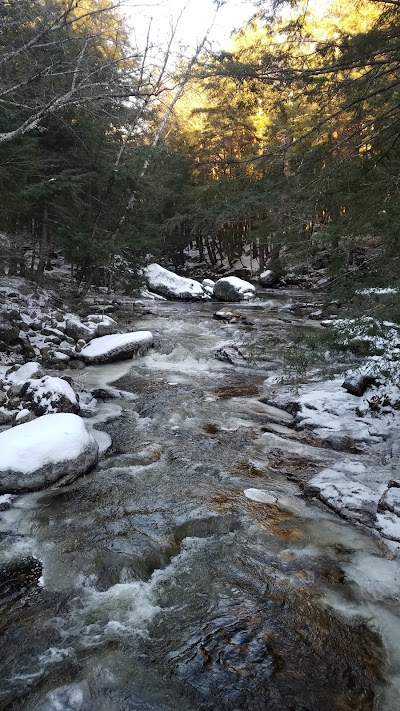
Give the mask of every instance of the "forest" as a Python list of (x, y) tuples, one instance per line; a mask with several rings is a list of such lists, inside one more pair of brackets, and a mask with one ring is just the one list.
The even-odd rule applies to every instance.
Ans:
[(301, 277), (317, 269), (326, 269), (333, 289), (361, 286), (395, 287), (399, 280), (400, 48), (400, 2), (396, 0), (333, 0), (329, 3), (261, 1), (252, 20), (234, 33), (229, 51), (214, 51), (206, 35), (188, 58), (174, 53), (174, 25), (168, 42), (161, 47), (154, 43), (150, 27), (142, 46), (137, 46), (127, 27), (121, 3), (104, 0), (0, 0), (0, 68), (0, 257), (2, 270), (42, 280), (54, 254), (61, 255), (70, 263), (73, 287), (84, 293), (100, 279), (110, 284), (115, 277), (129, 289), (137, 268), (151, 256), (185, 274), (189, 254), (215, 274), (226, 261), (231, 268), (246, 254), (261, 272), (267, 266), (279, 277), (289, 268)]

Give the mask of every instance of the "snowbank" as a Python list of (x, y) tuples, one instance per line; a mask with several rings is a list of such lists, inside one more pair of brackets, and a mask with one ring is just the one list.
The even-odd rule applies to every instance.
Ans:
[(85, 362), (90, 364), (110, 362), (132, 358), (135, 354), (143, 354), (153, 345), (154, 341), (153, 334), (149, 331), (137, 331), (124, 334), (115, 334), (93, 339), (88, 346), (84, 347), (81, 352), (81, 356)]
[(148, 266), (144, 269), (144, 275), (149, 289), (169, 299), (198, 300), (203, 300), (208, 298), (203, 287), (198, 281), (188, 278), (179, 276), (155, 263)]
[(57, 482), (64, 484), (71, 482), (94, 467), (98, 460), (98, 445), (81, 418), (73, 414), (50, 414), (28, 423), (19, 425), (0, 434), (0, 449), (1, 453), (0, 470), (0, 493), (15, 493), (39, 490)]

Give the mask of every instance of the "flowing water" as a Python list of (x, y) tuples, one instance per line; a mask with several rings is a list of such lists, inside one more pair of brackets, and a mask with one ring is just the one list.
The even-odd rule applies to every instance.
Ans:
[[(87, 368), (79, 377), (87, 388), (104, 388), (108, 383), (124, 391), (102, 405), (92, 423), (111, 434), (113, 445), (94, 472), (69, 487), (18, 497), (1, 515), (1, 635), (2, 661), (0, 708), (45, 711), (190, 710), (342, 711), (397, 710), (399, 694), (399, 583), (397, 563), (383, 557), (378, 541), (342, 521), (315, 502), (304, 502), (297, 486), (271, 467), (262, 445), (268, 428), (285, 435), (291, 416), (261, 401), (268, 398), (269, 377), (280, 372), (281, 364), (272, 347), (261, 369), (237, 368), (214, 359), (214, 352), (224, 344), (241, 340), (244, 327), (213, 321), (213, 304), (155, 303), (145, 317), (128, 319), (130, 327), (153, 330), (158, 348), (132, 362)], [(270, 300), (239, 307), (265, 334), (288, 333), (297, 319), (287, 310), (293, 296), (281, 293)]]

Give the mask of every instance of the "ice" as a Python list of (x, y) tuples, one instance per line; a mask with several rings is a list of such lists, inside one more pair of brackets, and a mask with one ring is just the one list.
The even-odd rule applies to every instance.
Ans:
[(277, 496), (272, 495), (265, 491), (253, 488), (249, 488), (244, 490), (244, 495), (249, 499), (258, 503), (273, 504), (277, 502)]

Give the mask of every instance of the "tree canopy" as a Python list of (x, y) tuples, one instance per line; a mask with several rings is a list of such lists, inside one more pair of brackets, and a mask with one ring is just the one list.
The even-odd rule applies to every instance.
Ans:
[(3, 198), (0, 213), (0, 227), (8, 236), (13, 249), (3, 257), (11, 270), (33, 269), (40, 276), (52, 251), (61, 251), (74, 266), (76, 281), (89, 283), (99, 269), (115, 270), (123, 262), (137, 264), (149, 253), (172, 260), (176, 268), (183, 268), (188, 246), (197, 248), (198, 258), (218, 267), (228, 262), (233, 267), (246, 250), (262, 269), (268, 261), (279, 271), (283, 255), (294, 254), (299, 262), (322, 264), (334, 272), (362, 279), (398, 280), (400, 109), (399, 93), (400, 5), (396, 0), (359, 0), (351, 4), (338, 0), (322, 5), (311, 2), (261, 2), (254, 18), (234, 35), (229, 51), (211, 52), (203, 41), (189, 61), (178, 56), (173, 74), (170, 70), (172, 39), (158, 64), (153, 63), (151, 37), (141, 49), (133, 45), (117, 3), (96, 0), (3, 0), (0, 4), (0, 182)]

